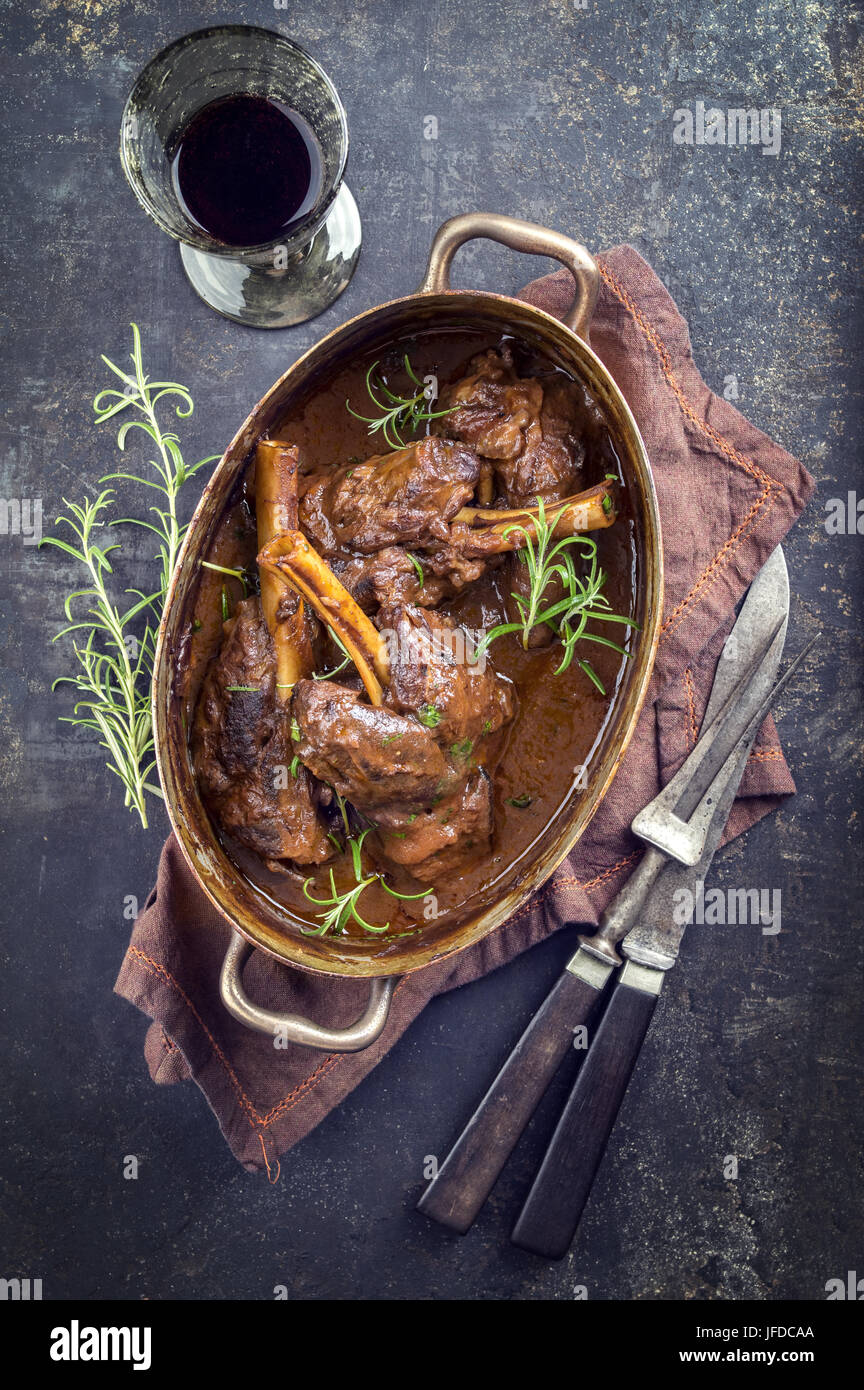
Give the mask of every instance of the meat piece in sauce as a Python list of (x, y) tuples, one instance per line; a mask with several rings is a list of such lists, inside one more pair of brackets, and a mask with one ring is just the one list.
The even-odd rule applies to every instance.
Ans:
[(289, 771), (294, 755), (286, 709), (276, 698), (276, 668), (273, 642), (265, 623), (257, 596), (240, 602), (234, 615), (225, 625), (221, 651), (209, 670), (198, 701), (193, 727), (192, 756), (203, 801), (222, 828), (276, 869), (285, 869), (284, 860), (302, 864), (321, 863), (333, 852), (316, 809), (312, 779), (301, 765), (292, 777)]
[(492, 787), (490, 778), (484, 767), (478, 767), (455, 791), (427, 806), (387, 806), (378, 811), (376, 837), (382, 851), (392, 862), (406, 868), (419, 882), (432, 883), (441, 875), (457, 869), (486, 850), (490, 844), (493, 826)]
[(543, 400), (543, 388), (537, 379), (519, 379), (513, 368), (512, 357), (508, 350), (498, 351), (492, 349), (472, 359), (468, 375), (443, 390), (437, 408), (451, 412), (437, 420), (437, 428), (444, 436), (461, 441), (486, 459), (511, 461), (523, 453), (529, 428), (537, 421)]
[(389, 546), (448, 542), (448, 523), (473, 495), (481, 470), (475, 454), (461, 443), (430, 436), (398, 451), (307, 478), (299, 508), (300, 528), (323, 556), (334, 556), (339, 550), (371, 555)]
[(428, 729), (412, 717), (366, 703), (359, 693), (332, 682), (300, 681), (292, 696), (292, 711), (302, 738), (294, 745), (305, 764), (372, 822), (381, 854), (405, 868), (421, 882), (431, 882), (442, 869), (452, 869), (488, 850), (492, 831), (492, 800), (488, 776), (483, 769), (466, 770), (466, 761), (447, 755)]
[(303, 763), (321, 780), (374, 819), (376, 808), (389, 802), (419, 804), (431, 803), (458, 779), (437, 743), (417, 720), (366, 702), (361, 693), (333, 681), (301, 680), (294, 689), (290, 711), (301, 736), (293, 747)]
[[(442, 393), (442, 407), (456, 401), (460, 408), (440, 421), (442, 431), (473, 446), (479, 453), (493, 459), (499, 487), (510, 507), (527, 506), (542, 500), (548, 509), (577, 491), (585, 456), (584, 434), (588, 425), (588, 408), (583, 393), (572, 381), (557, 375), (547, 379), (517, 378), (510, 351), (487, 352), (471, 362), (472, 373)], [(528, 569), (515, 554), (509, 562), (510, 576), (508, 591), (529, 599), (530, 578)], [(551, 629), (542, 624), (534, 627), (529, 637), (529, 646), (545, 646), (554, 639)], [(543, 605), (552, 606), (563, 594), (557, 578), (546, 587)], [(510, 599), (509, 616), (518, 621), (518, 606)]]
[(494, 734), (513, 718), (516, 709), (512, 684), (497, 673), (490, 661), (472, 663), (473, 639), (465, 630), (437, 612), (399, 604), (382, 607), (377, 620), (380, 631), (389, 633), (390, 679), (384, 698), (397, 711), (418, 715), (445, 749), (464, 749), (463, 758), (468, 756), (481, 738)]
[(491, 786), (485, 769), (476, 765), (485, 739), (497, 733), (514, 716), (515, 700), (512, 686), (489, 665), (469, 664), (471, 637), (445, 616), (407, 604), (382, 608), (378, 626), (389, 634), (390, 674), (382, 705), (367, 704), (358, 692), (332, 682), (300, 681), (294, 691), (291, 710), (301, 737), (295, 748), (306, 765), (374, 822), (383, 853), (424, 882), (480, 854), (489, 847), (492, 830)]
[[(578, 437), (585, 427), (585, 406), (576, 384), (557, 376), (544, 386), (543, 401), (539, 419), (540, 440), (532, 439), (530, 430), (525, 452), (521, 457), (502, 467), (502, 479), (508, 498), (517, 498), (515, 505), (525, 504), (528, 498), (545, 502), (547, 517), (554, 515), (555, 505), (576, 491), (585, 453), (584, 437)], [(508, 612), (511, 620), (519, 620), (520, 614), (512, 595), (520, 595), (528, 604), (531, 588), (530, 571), (518, 553), (509, 559), (509, 593)], [(537, 624), (531, 630), (528, 640), (529, 647), (546, 647), (555, 638), (552, 630), (547, 624)], [(550, 607), (563, 597), (564, 591), (560, 580), (556, 575), (547, 585), (543, 595), (543, 607)]]
[(427, 575), (419, 559), (403, 547), (389, 546), (372, 555), (347, 555), (338, 557), (332, 561), (333, 571), (364, 612), (373, 613), (380, 605), (393, 601), (411, 602), (433, 607), (451, 595), (452, 590), (446, 578), (440, 579)]
[(372, 555), (345, 555), (334, 558), (332, 565), (334, 571), (363, 611), (373, 614), (379, 606), (395, 602), (409, 602), (425, 608), (436, 607), (482, 577), (486, 570), (503, 562), (497, 554), (488, 558), (466, 555), (458, 544), (436, 542), (428, 547), (417, 545), (413, 552), (401, 546), (389, 546)]
[(462, 441), (483, 457), (493, 461), (498, 484), (508, 506), (516, 507), (560, 500), (577, 491), (585, 454), (583, 438), (587, 409), (584, 396), (576, 384), (558, 374), (545, 379), (517, 376), (509, 349), (487, 351), (471, 361), (469, 375), (442, 391), (440, 409), (457, 408), (437, 421), (437, 429), (447, 437)]

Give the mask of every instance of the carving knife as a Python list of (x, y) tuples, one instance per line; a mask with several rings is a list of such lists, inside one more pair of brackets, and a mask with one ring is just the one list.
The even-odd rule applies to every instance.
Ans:
[[(588, 1020), (619, 957), (615, 945), (635, 923), (639, 908), (667, 858), (653, 847), (603, 917), (597, 938), (585, 939), (538, 1011), (417, 1205), (420, 1212), (461, 1233), (469, 1229), (569, 1047), (574, 1029)], [(751, 586), (720, 661), (706, 714), (706, 723), (728, 704), (730, 695), (741, 689), (774, 641), (782, 645), (789, 602), (788, 579), (782, 553), (778, 547)], [(722, 768), (717, 784), (704, 795), (719, 794), (724, 775)]]
[[(657, 878), (642, 908), (639, 923), (624, 939), (620, 947), (626, 959), (511, 1237), (515, 1245), (547, 1258), (559, 1259), (568, 1252), (659, 998), (666, 971), (675, 964), (687, 921), (681, 922), (681, 901), (695, 902), (719, 844), (753, 742), (751, 735), (732, 758), (733, 768), (717, 801), (702, 857), (695, 867), (669, 863)], [(682, 889), (693, 895), (689, 900), (680, 896)]]
[(569, 1249), (654, 1012), (666, 972), (676, 963), (682, 937), (690, 919), (681, 915), (682, 902), (696, 903), (724, 830), (755, 735), (755, 728), (730, 759), (724, 786), (719, 791), (701, 857), (696, 865), (666, 864), (641, 906), (639, 921), (624, 938), (621, 947), (626, 960), (512, 1234), (514, 1244), (548, 1258), (561, 1258)]

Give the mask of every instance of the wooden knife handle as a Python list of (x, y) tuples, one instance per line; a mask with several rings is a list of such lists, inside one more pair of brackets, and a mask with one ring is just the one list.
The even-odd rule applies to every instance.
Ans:
[[(419, 1212), (463, 1235), (470, 1228), (573, 1040), (573, 1029), (586, 1022), (612, 968), (580, 951), (560, 978), (528, 1026), (418, 1204)], [(583, 965), (589, 980), (572, 971), (576, 961)]]
[(547, 1258), (561, 1259), (568, 1251), (587, 1200), (654, 1011), (663, 977), (662, 972), (627, 963), (619, 978), (511, 1237), (515, 1245)]

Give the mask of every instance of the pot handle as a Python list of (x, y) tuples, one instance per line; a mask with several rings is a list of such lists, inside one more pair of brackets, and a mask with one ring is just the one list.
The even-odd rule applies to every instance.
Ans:
[(586, 341), (599, 287), (599, 270), (595, 260), (583, 245), (559, 233), (530, 222), (504, 215), (478, 212), (458, 215), (443, 223), (434, 236), (425, 276), (419, 287), (418, 293), (440, 293), (450, 289), (449, 271), (454, 254), (462, 244), (476, 238), (487, 238), (526, 254), (549, 256), (557, 260), (571, 272), (576, 282), (576, 292), (573, 304), (563, 320), (565, 325)]
[(278, 1033), (288, 1041), (314, 1048), (334, 1052), (356, 1052), (368, 1047), (379, 1037), (387, 1021), (392, 995), (396, 981), (394, 977), (372, 979), (368, 1004), (363, 1014), (351, 1025), (344, 1029), (327, 1028), (297, 1014), (284, 1014), (265, 1009), (253, 1003), (244, 990), (241, 978), (242, 967), (253, 947), (237, 932), (233, 931), (220, 975), (220, 992), (223, 1003), (230, 1013), (242, 1023), (259, 1032), (274, 1036)]

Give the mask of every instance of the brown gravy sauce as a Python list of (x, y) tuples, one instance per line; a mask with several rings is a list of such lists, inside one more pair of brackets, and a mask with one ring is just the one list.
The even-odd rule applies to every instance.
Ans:
[[(373, 884), (363, 893), (359, 908), (369, 923), (388, 924), (388, 939), (418, 933), (430, 922), (457, 917), (495, 901), (504, 878), (511, 887), (564, 806), (581, 793), (591, 761), (615, 712), (627, 659), (596, 643), (580, 642), (576, 654), (589, 660), (608, 694), (602, 695), (574, 661), (564, 673), (553, 675), (563, 652), (560, 644), (526, 652), (515, 635), (493, 641), (486, 658), (514, 683), (518, 694), (518, 714), (500, 742), (493, 773), (495, 825), (491, 852), (431, 888), (425, 897), (404, 903)], [(377, 356), (373, 352), (335, 368), (331, 378), (295, 406), (270, 433), (299, 446), (301, 471), (310, 472), (387, 452), (388, 444), (346, 409), (346, 399), (363, 416), (377, 414), (366, 392), (366, 372)], [(418, 377), (434, 374), (442, 386), (466, 373), (470, 357), (506, 342), (513, 350), (520, 375), (550, 376), (561, 370), (515, 339), (463, 328), (429, 330), (398, 340), (377, 357), (384, 369), (396, 372), (406, 352)], [(219, 836), (228, 854), (259, 893), (310, 927), (320, 926), (314, 914), (323, 910), (304, 897), (303, 883), (311, 878), (309, 892), (322, 899), (330, 896), (329, 870), (332, 866), (339, 891), (355, 886), (348, 854), (328, 865), (284, 875), (269, 872), (259, 858), (225, 835)], [(611, 528), (591, 534), (598, 543), (598, 561), (606, 575), (605, 591), (614, 612), (634, 617), (638, 574), (634, 526), (626, 492), (622, 486), (620, 515)], [(227, 510), (209, 557), (214, 562), (255, 572), (256, 537), (249, 469), (232, 505)], [(237, 582), (209, 571), (202, 578), (196, 609), (197, 627), (190, 640), (190, 662), (206, 664), (219, 645), (223, 585), (232, 607), (241, 594)], [(491, 573), (439, 609), (471, 629), (485, 629), (505, 620), (506, 567)], [(586, 458), (583, 487), (612, 472), (621, 477), (618, 459), (597, 407), (590, 403), (595, 441)], [(389, 882), (401, 891), (420, 891), (421, 885), (385, 861), (377, 864), (370, 836), (364, 845), (364, 868), (386, 870)], [(607, 635), (630, 650), (639, 634), (619, 624), (605, 626)], [(357, 941), (381, 942), (352, 921), (346, 932)], [(200, 683), (197, 679), (187, 687), (193, 700)], [(191, 728), (192, 707), (186, 707), (187, 726)]]

